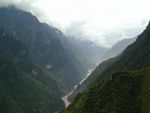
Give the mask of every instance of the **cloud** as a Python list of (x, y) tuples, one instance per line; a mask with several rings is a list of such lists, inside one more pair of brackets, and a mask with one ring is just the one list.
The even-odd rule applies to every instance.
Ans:
[(12, 6), (18, 9), (30, 12), (34, 15), (38, 17), (38, 19), (41, 19), (46, 17), (46, 15), (45, 15), (43, 10), (41, 9), (43, 8), (38, 7), (36, 3), (38, 3), (36, 2), (40, 0), (0, 0), (0, 7), (7, 7)]
[(32, 6), (34, 2), (34, 0), (23, 0), (25, 1), (19, 0), (1, 0), (0, 3), (0, 7), (3, 7), (14, 6), (23, 10), (29, 10), (33, 8)]
[(64, 0), (0, 0), (0, 7), (7, 7), (11, 5), (12, 7), (12, 5), (22, 10), (31, 12), (33, 15), (37, 16), (40, 21), (45, 22), (62, 30), (66, 35), (73, 36), (79, 39), (80, 38), (89, 40), (94, 42), (102, 46), (105, 46), (110, 47), (115, 43), (120, 40), (124, 38), (131, 38), (142, 32), (150, 18), (149, 12), (148, 11), (150, 10), (149, 5), (149, 0), (121, 0), (123, 1), (117, 0)]
[(65, 30), (65, 34), (71, 36), (78, 38), (82, 38), (86, 37), (85, 27), (87, 23), (84, 21), (79, 21), (81, 22), (74, 21), (76, 22), (73, 22), (66, 27)]
[(106, 46), (105, 41), (103, 40), (105, 40), (101, 33), (99, 32), (101, 31), (96, 32), (92, 31), (91, 27), (87, 25), (89, 24), (85, 21), (75, 21), (73, 22), (67, 26), (65, 28), (65, 32), (64, 30), (65, 35), (79, 39), (84, 40), (88, 40), (94, 42), (98, 45), (102, 46)]
[(147, 26), (148, 22), (147, 20), (141, 20), (139, 21), (128, 21), (128, 23), (121, 23), (120, 25), (107, 28), (104, 29), (103, 27), (96, 27), (89, 23), (85, 21), (77, 21), (73, 22), (66, 27), (65, 30), (65, 34), (76, 38), (78, 39), (89, 40), (94, 42), (98, 45), (107, 47), (111, 47), (113, 45), (118, 41), (123, 40), (121, 39), (132, 38), (138, 36), (145, 28)]

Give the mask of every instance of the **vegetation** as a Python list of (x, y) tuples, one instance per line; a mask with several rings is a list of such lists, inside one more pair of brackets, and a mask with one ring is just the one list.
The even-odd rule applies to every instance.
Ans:
[(150, 68), (144, 68), (144, 69), (128, 72), (117, 72), (113, 73), (111, 77), (104, 81), (100, 83), (96, 86), (92, 88), (87, 92), (78, 95), (72, 105), (71, 105), (66, 109), (61, 112), (62, 113), (110, 113), (149, 113), (150, 111), (149, 106), (150, 108), (149, 100), (150, 102), (150, 96), (149, 98), (150, 93), (149, 89), (150, 85), (150, 75), (149, 77), (150, 72)]
[[(71, 89), (72, 89), (75, 84), (78, 83), (81, 78), (83, 78), (85, 72), (95, 64), (92, 62), (86, 62), (90, 61), (86, 55), (83, 55), (81, 50), (77, 48), (76, 43), (69, 42), (66, 37), (62, 32), (55, 28), (51, 27), (44, 23), (40, 23), (36, 17), (31, 14), (27, 12), (23, 11), (11, 7), (9, 8), (0, 8), (0, 59), (1, 63), (0, 68), (0, 78), (1, 76), (0, 85), (0, 91), (2, 95), (0, 103), (1, 109), (0, 113), (15, 112), (17, 113), (22, 112), (28, 113), (33, 112), (42, 112), (44, 113), (57, 111), (62, 108), (64, 104), (60, 97), (66, 92)], [(4, 109), (8, 107), (10, 109)], [(77, 52), (76, 50), (80, 50)]]
[(92, 76), (88, 79), (83, 84), (80, 89), (82, 88), (86, 88), (85, 92), (78, 95), (73, 104), (68, 107), (68, 108), (63, 110), (62, 113), (74, 113), (78, 112), (83, 113), (149, 113), (150, 111), (149, 109), (150, 105), (148, 101), (150, 101), (149, 95), (150, 95), (149, 89), (150, 85), (149, 80), (150, 82), (150, 67), (149, 69), (150, 63), (150, 22), (149, 24), (142, 34), (138, 36), (137, 40), (123, 51), (121, 55), (118, 56), (108, 60), (99, 65), (95, 71), (91, 74)]
[[(0, 113), (47, 113), (57, 111), (63, 107), (64, 105), (60, 97), (67, 91), (71, 89), (82, 77), (83, 73), (93, 66), (87, 56), (92, 54), (88, 51), (94, 48), (89, 49), (83, 54), (78, 45), (70, 46), (74, 44), (71, 39), (70, 42), (66, 42), (66, 37), (57, 29), (49, 26), (43, 23), (40, 23), (37, 18), (26, 12), (11, 8), (0, 8), (0, 84)], [(85, 89), (85, 91), (77, 96), (75, 100), (68, 108), (61, 111), (61, 113), (149, 113), (150, 102), (150, 75), (150, 24), (149, 24), (146, 29), (138, 38), (134, 43), (129, 46), (118, 56), (110, 59), (100, 64), (92, 74), (77, 90), (77, 94)], [(91, 60), (96, 62), (92, 55)], [(81, 49), (86, 49), (86, 46)]]
[[(23, 44), (28, 52), (28, 56), (30, 56), (30, 59), (38, 64), (44, 68), (51, 73), (52, 73), (53, 77), (55, 76), (55, 77), (60, 84), (60, 89), (64, 91), (64, 92), (69, 90), (73, 88), (75, 84), (79, 82), (81, 78), (83, 78), (85, 72), (89, 69), (92, 64), (91, 63), (84, 63), (89, 61), (91, 60), (87, 59), (90, 56), (83, 56), (82, 51), (76, 53), (77, 49), (76, 48), (72, 49), (69, 49), (76, 43), (73, 43), (69, 42), (67, 37), (59, 30), (44, 23), (40, 23), (38, 19), (30, 13), (13, 8), (0, 8), (0, 28), (1, 28), (10, 36), (14, 39), (18, 41), (18, 45), (19, 45)], [(27, 67), (31, 65), (30, 63), (29, 65), (25, 67)]]
[(3, 113), (43, 113), (56, 111), (63, 107), (63, 103), (60, 98), (61, 94), (62, 94), (54, 78), (50, 77), (53, 75), (50, 72), (46, 71), (43, 67), (32, 61), (24, 44), (10, 36), (7, 33), (4, 29), (0, 29), (0, 112)]

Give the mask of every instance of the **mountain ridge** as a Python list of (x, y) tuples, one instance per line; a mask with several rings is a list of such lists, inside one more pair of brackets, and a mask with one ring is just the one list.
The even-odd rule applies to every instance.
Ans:
[(0, 107), (2, 113), (12, 113), (16, 112), (21, 113), (41, 113), (54, 112), (59, 110), (65, 105), (61, 99), (61, 95), (62, 96), (71, 89), (77, 83), (84, 77), (87, 70), (95, 65), (94, 62), (89, 60), (90, 58), (89, 56), (82, 53), (84, 51), (77, 48), (78, 43), (71, 43), (63, 33), (58, 29), (50, 26), (44, 23), (41, 23), (35, 16), (28, 12), (19, 10), (14, 8), (0, 8), (0, 70), (0, 91), (4, 92), (0, 96)]
[(99, 65), (95, 71), (93, 73), (94, 77), (92, 81), (90, 82), (92, 83), (86, 91), (78, 95), (73, 103), (66, 109), (62, 110), (62, 112), (60, 113), (74, 113), (78, 112), (85, 113), (121, 113), (119, 112), (126, 113), (150, 113), (149, 109), (150, 105), (148, 102), (150, 99), (147, 95), (149, 95), (150, 93), (148, 89), (150, 86), (149, 82), (150, 78), (149, 76), (150, 72), (150, 59), (149, 61), (150, 55), (150, 22), (144, 31), (140, 34), (135, 42), (127, 47), (122, 53), (122, 54), (114, 58), (112, 58), (106, 61)]
[(118, 42), (111, 47), (109, 51), (107, 51), (107, 53), (103, 56), (102, 60), (104, 61), (114, 57), (120, 54), (121, 54), (121, 52), (131, 44), (136, 41), (137, 37), (134, 38), (124, 39)]

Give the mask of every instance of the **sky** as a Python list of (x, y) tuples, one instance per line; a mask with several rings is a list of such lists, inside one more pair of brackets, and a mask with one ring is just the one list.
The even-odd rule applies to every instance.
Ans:
[(149, 8), (150, 1), (148, 0), (0, 0), (0, 7), (5, 6), (14, 5), (18, 8), (30, 12), (39, 18), (40, 21), (45, 22), (60, 29), (62, 31), (67, 35), (72, 36), (76, 38), (82, 39), (86, 39), (92, 41), (101, 46), (110, 47), (118, 41), (123, 39), (126, 38), (132, 38), (136, 36), (142, 32), (145, 28), (150, 18), (150, 6)]

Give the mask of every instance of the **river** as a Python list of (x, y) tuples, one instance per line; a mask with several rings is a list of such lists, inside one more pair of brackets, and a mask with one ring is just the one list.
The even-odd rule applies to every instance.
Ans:
[(78, 86), (79, 85), (81, 85), (90, 75), (93, 70), (94, 69), (89, 69), (86, 75), (79, 83), (74, 86), (73, 90), (68, 93), (62, 97), (60, 98), (62, 99), (64, 103), (66, 108), (70, 105), (70, 101), (68, 99), (69, 96), (71, 96)]

